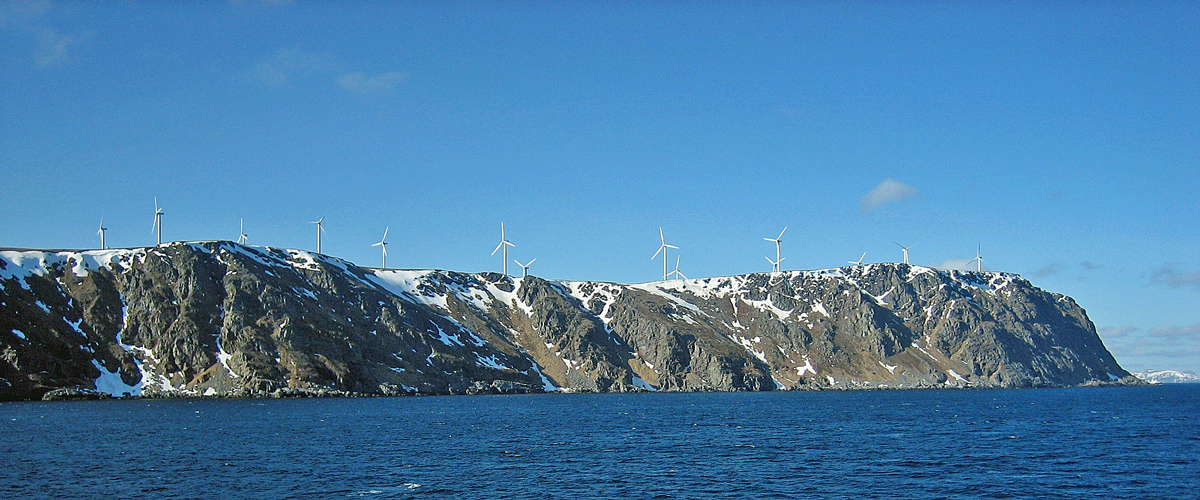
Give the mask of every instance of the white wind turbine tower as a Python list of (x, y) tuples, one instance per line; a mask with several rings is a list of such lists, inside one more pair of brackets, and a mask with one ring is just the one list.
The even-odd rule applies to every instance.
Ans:
[(152, 225), (152, 233), (157, 229), (157, 245), (161, 245), (162, 241), (161, 234), (161, 216), (166, 213), (158, 206), (157, 202), (157, 198), (155, 196), (155, 206), (154, 221)]
[(772, 269), (771, 273), (774, 274), (780, 272), (781, 267), (780, 266), (781, 262), (787, 258), (780, 258), (777, 260), (772, 260), (768, 257), (764, 257), (768, 262), (772, 264)]
[(100, 237), (101, 247), (102, 250), (107, 249), (106, 242), (106, 237), (105, 239), (107, 229), (104, 225), (103, 216), (99, 228), (98, 233)]
[(675, 275), (676, 279), (680, 279), (684, 280), (688, 279), (684, 274), (679, 271), (680, 256), (677, 255), (677, 260), (676, 265), (674, 271), (668, 274), (668, 276)]
[(521, 267), (522, 267), (522, 278), (526, 277), (528, 268), (532, 265), (532, 263), (536, 261), (536, 257), (525, 264), (522, 264), (518, 261), (514, 259), (513, 261)]
[(665, 237), (660, 226), (660, 238), (661, 244), (657, 251), (651, 258), (651, 260), (655, 259), (659, 253), (663, 253), (663, 281), (666, 281), (668, 276), (667, 267), (667, 249), (673, 248), (678, 249), (679, 247), (665, 243)]
[(893, 242), (896, 244), (902, 249), (903, 255), (903, 264), (909, 264), (909, 249), (912, 247), (906, 247), (902, 245), (897, 242)]
[(780, 257), (780, 243), (782, 239), (784, 232), (786, 232), (787, 226), (785, 226), (779, 235), (775, 239), (769, 238), (763, 238), (764, 240), (774, 242), (776, 249), (776, 259), (772, 261), (768, 257), (768, 261), (772, 262), (773, 267), (772, 272), (777, 272), (781, 271), (779, 264), (782, 260)]
[(380, 242), (370, 245), (373, 246), (380, 246), (382, 249), (382, 264), (381, 269), (386, 269), (387, 245), (386, 237), (390, 227), (385, 227), (385, 231), (382, 238)]
[(324, 214), (321, 218), (316, 221), (312, 221), (309, 223), (315, 224), (317, 228), (317, 247), (316, 252), (321, 255), (321, 237), (324, 232), (322, 223), (325, 217)]
[(977, 245), (977, 254), (975, 258), (968, 262), (968, 266), (972, 262), (977, 262), (977, 272), (982, 272), (982, 262), (983, 260), (981, 256), (981, 245)]
[(492, 255), (503, 248), (502, 256), (503, 262), (503, 274), (508, 277), (507, 268), (507, 248), (511, 246), (515, 247), (515, 245), (507, 240), (505, 236), (505, 232), (503, 223), (501, 223), (501, 241), (491, 254)]
[(239, 219), (239, 237), (237, 241), (238, 244), (246, 245), (248, 236), (244, 231), (244, 219)]
[(862, 265), (862, 262), (867, 252), (864, 252), (857, 261), (847, 261), (848, 264), (858, 265)]

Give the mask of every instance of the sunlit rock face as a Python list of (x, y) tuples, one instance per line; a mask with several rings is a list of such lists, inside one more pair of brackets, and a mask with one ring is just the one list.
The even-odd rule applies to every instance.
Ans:
[(1006, 273), (945, 271), (903, 264), (873, 264), (818, 271), (802, 271), (635, 284), (557, 281), (444, 271), (379, 270), (304, 251), (245, 246), (228, 242), (172, 243), (152, 248), (80, 252), (0, 251), (0, 397), (7, 399), (98, 395), (279, 397), (283, 396), (496, 393), (559, 391), (713, 391), (854, 388), (1022, 387), (1140, 382), (1117, 365), (1082, 309), (1071, 298), (1041, 290), (1018, 276)]

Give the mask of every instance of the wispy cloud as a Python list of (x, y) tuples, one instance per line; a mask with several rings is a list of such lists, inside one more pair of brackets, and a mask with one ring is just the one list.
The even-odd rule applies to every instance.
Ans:
[(295, 77), (308, 74), (334, 71), (336, 67), (332, 55), (327, 52), (309, 52), (294, 48), (292, 49), (281, 49), (270, 59), (257, 63), (249, 73), (251, 79), (261, 84), (272, 87), (282, 87), (288, 85)]
[(1106, 267), (1102, 264), (1094, 263), (1090, 261), (1084, 261), (1079, 264), (1087, 270), (1097, 270)]
[(229, 0), (229, 4), (236, 6), (244, 6), (250, 4), (256, 5), (277, 6), (290, 5), (294, 3), (293, 0)]
[(0, 28), (5, 28), (11, 26), (24, 26), (34, 22), (49, 10), (52, 6), (50, 1), (46, 0), (35, 1), (31, 0), (29, 1), (6, 1), (0, 2)]
[[(949, 259), (931, 266), (939, 269), (956, 270), (974, 270), (977, 268), (974, 261), (974, 258), (970, 259)], [(986, 264), (982, 268), (987, 269)]]
[(1173, 288), (1188, 287), (1194, 287), (1200, 290), (1200, 271), (1192, 271), (1190, 272), (1181, 270), (1179, 264), (1173, 263), (1162, 265), (1151, 273), (1151, 282), (1157, 284), (1162, 284)]
[(62, 65), (70, 57), (72, 47), (80, 44), (89, 37), (90, 33), (62, 34), (47, 28), (42, 28), (37, 31), (38, 39), (38, 44), (33, 56), (34, 65), (39, 69)]
[(860, 203), (860, 208), (863, 213), (868, 213), (880, 206), (884, 204), (897, 202), (913, 198), (919, 197), (920, 193), (916, 188), (893, 179), (889, 178), (882, 182), (861, 198)]
[(91, 36), (91, 32), (83, 31), (66, 32), (47, 26), (54, 21), (52, 14), (56, 6), (50, 1), (13, 1), (0, 3), (0, 30), (10, 31), (20, 37), (32, 37), (32, 51), (30, 55), (35, 68), (39, 70), (63, 65), (77, 52), (76, 48), (84, 43)]
[(1056, 262), (1052, 262), (1033, 272), (1033, 275), (1038, 278), (1045, 278), (1056, 275), (1064, 270), (1064, 266), (1061, 264)]
[(1127, 325), (1120, 326), (1100, 328), (1098, 332), (1103, 339), (1112, 339), (1123, 338), (1127, 336), (1131, 333), (1139, 331), (1139, 329), (1135, 327)]
[(338, 79), (338, 83), (341, 88), (348, 91), (369, 94), (384, 94), (391, 93), (402, 82), (407, 78), (406, 74), (395, 71), (390, 71), (373, 76), (360, 72), (345, 74)]
[[(319, 81), (335, 83), (339, 89), (351, 92), (367, 94), (386, 94), (394, 92), (398, 85), (408, 78), (408, 74), (397, 71), (389, 71), (373, 75), (365, 72), (345, 72), (345, 65), (336, 60), (334, 56), (328, 52), (309, 52), (294, 48), (280, 50), (271, 57), (256, 64), (247, 74), (251, 80), (268, 87), (286, 87), (311, 76)], [(342, 74), (331, 82), (330, 78), (337, 73)]]
[(1122, 362), (1123, 367), (1134, 370), (1156, 368), (1195, 371), (1200, 369), (1200, 323), (1191, 325), (1161, 325), (1153, 327), (1148, 330), (1128, 325), (1101, 328), (1098, 332), (1110, 352)]

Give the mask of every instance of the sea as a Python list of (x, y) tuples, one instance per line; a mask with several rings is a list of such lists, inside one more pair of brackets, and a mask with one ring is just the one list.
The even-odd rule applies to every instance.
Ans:
[(0, 498), (613, 498), (658, 499), (711, 498), (1200, 498), (1200, 383), (1144, 387), (991, 390), (832, 391), (822, 392), (574, 394), (257, 400), (243, 399), (128, 400), (0, 403)]

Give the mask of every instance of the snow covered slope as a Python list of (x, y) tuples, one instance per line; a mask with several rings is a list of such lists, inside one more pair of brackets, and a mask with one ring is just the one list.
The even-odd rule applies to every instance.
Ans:
[(1146, 370), (1133, 373), (1133, 375), (1141, 379), (1154, 384), (1171, 383), (1200, 383), (1200, 375), (1192, 373), (1172, 370)]
[(210, 395), (231, 396), (579, 391), (702, 390), (754, 390), (899, 387), (1018, 387), (1137, 382), (1108, 354), (1083, 310), (1068, 297), (1042, 291), (1016, 275), (938, 270), (902, 264), (876, 264), (830, 269), (634, 284), (558, 281), (429, 270), (370, 270), (333, 257), (303, 251), (239, 245), (229, 242), (172, 243), (154, 248), (81, 252), (0, 251), (0, 398), (35, 398), (55, 389), (88, 389), (118, 395)]

